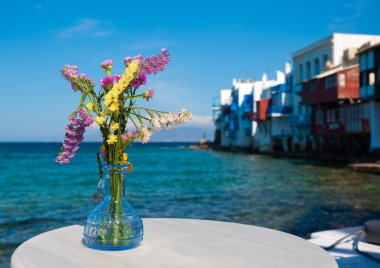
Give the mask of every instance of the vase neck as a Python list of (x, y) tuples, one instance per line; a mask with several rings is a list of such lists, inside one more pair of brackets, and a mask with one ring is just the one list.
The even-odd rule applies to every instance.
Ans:
[(111, 196), (111, 198), (119, 200), (125, 196), (125, 187), (127, 170), (128, 166), (114, 165), (104, 165), (103, 168), (103, 177), (105, 181), (105, 193), (106, 197), (107, 195)]

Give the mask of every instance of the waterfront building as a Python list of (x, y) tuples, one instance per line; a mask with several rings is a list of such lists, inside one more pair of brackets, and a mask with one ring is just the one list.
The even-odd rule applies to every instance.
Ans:
[[(285, 75), (279, 72), (275, 80), (268, 80), (265, 74), (261, 81), (238, 81), (234, 79), (231, 89), (222, 90), (218, 103), (214, 105), (214, 121), (216, 126), (215, 141), (225, 147), (249, 147), (261, 152), (282, 151), (309, 151), (318, 149), (329, 150), (342, 150), (353, 153), (380, 150), (380, 36), (335, 33), (294, 53), (292, 58), (293, 64), (293, 71), (288, 63), (285, 69)], [(360, 57), (358, 66), (358, 52)]]
[(252, 94), (255, 84), (252, 80), (245, 81), (233, 79), (232, 85), (231, 89), (222, 89), (220, 93), (220, 100), (213, 105), (214, 115), (214, 120), (216, 127), (216, 141), (219, 140), (218, 144), (224, 147), (250, 147), (252, 142), (251, 136), (252, 130), (252, 126), (249, 113), (253, 111), (253, 103)]
[(271, 87), (271, 100), (269, 108), (268, 115), (271, 119), (271, 135), (272, 151), (283, 151), (287, 152), (291, 149), (292, 141), (291, 117), (293, 113), (293, 107), (292, 103), (293, 99), (292, 94), (292, 80), (293, 78), (290, 65), (288, 62), (285, 66), (285, 83), (281, 83), (278, 85)]
[(214, 143), (218, 145), (222, 145), (226, 146), (228, 137), (228, 132), (226, 131), (228, 128), (229, 113), (228, 112), (229, 106), (232, 102), (231, 93), (232, 89), (222, 89), (220, 92), (220, 97), (214, 98), (213, 107), (212, 106), (213, 112), (213, 119), (215, 126)]
[[(249, 80), (245, 81), (241, 80), (233, 80), (231, 89), (222, 89), (220, 92), (220, 96), (217, 101), (214, 101), (213, 108), (213, 119), (216, 127), (215, 136), (215, 143), (223, 147), (252, 148), (255, 142), (254, 137), (260, 140), (260, 134), (256, 135), (257, 129), (257, 123), (254, 119), (254, 114), (257, 109), (254, 103), (262, 98), (263, 88), (268, 88), (272, 85), (279, 83), (275, 80), (267, 80), (265, 73), (262, 81), (255, 81)], [(271, 94), (267, 94), (269, 99), (270, 95)]]
[(363, 45), (359, 50), (360, 78), (360, 97), (363, 101), (367, 101), (369, 106), (370, 136), (370, 150), (379, 152), (380, 148), (380, 44), (379, 40), (374, 40)]
[(299, 50), (293, 54), (293, 110), (294, 114), (291, 121), (293, 148), (295, 150), (308, 150), (315, 149), (315, 140), (311, 136), (311, 107), (306, 103), (302, 102), (301, 94), (303, 90), (303, 83), (314, 78), (324, 72), (343, 66), (344, 53), (352, 53), (353, 49), (358, 48), (370, 40), (379, 40), (380, 36), (353, 34), (343, 34), (335, 33), (330, 36)]
[[(348, 154), (355, 154), (368, 153), (369, 147), (369, 132), (370, 128), (369, 119), (369, 103), (359, 99), (359, 67), (357, 61), (356, 52), (350, 60), (354, 65), (347, 64), (347, 61), (343, 61), (343, 65), (324, 72), (310, 80), (303, 83), (302, 100), (305, 105), (310, 105), (311, 109), (311, 134), (313, 135), (316, 148), (318, 151), (333, 152), (337, 152)], [(342, 66), (348, 65), (346, 68)]]
[[(276, 79), (268, 81), (265, 73), (263, 76), (261, 86), (261, 93), (257, 95), (254, 99), (254, 106), (252, 128), (253, 144), (253, 150), (263, 152), (273, 152), (272, 139), (272, 114), (275, 115), (277, 111), (279, 116), (280, 116), (282, 100), (281, 88), (285, 85), (285, 74), (277, 70), (276, 75)], [(273, 104), (273, 95), (276, 102)], [(256, 94), (260, 92), (259, 90), (256, 90)], [(274, 126), (278, 128), (278, 125)]]

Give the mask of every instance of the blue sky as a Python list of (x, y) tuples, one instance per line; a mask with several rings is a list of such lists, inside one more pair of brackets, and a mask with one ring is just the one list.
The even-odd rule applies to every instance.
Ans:
[[(219, 94), (219, 90), (230, 86), (233, 78), (248, 78), (259, 79), (264, 71), (271, 79), (277, 69), (282, 70), (285, 62), (290, 59), (293, 52), (334, 32), (372, 34), (380, 34), (380, 25), (377, 18), (380, 7), (380, 0), (324, 1), (150, 1), (28, 1), (15, 1), (3, 2), (0, 23), (1, 78), (0, 89), (0, 141), (61, 141), (63, 137), (68, 114), (74, 110), (80, 97), (78, 93), (72, 92), (69, 85), (60, 75), (60, 68), (66, 64), (77, 64), (80, 70), (99, 82), (104, 75), (98, 64), (105, 59), (114, 59), (114, 72), (122, 70), (124, 56), (159, 54), (161, 47), (166, 47), (171, 54), (171, 63), (165, 71), (155, 76), (148, 77), (148, 84), (155, 89), (155, 98), (148, 105), (161, 109), (176, 111), (183, 107), (193, 112), (195, 121), (187, 127), (182, 127), (169, 135), (170, 139), (192, 139), (204, 131), (210, 138), (213, 127), (210, 120), (212, 99)], [(93, 129), (89, 131), (88, 140), (97, 139)], [(160, 133), (160, 139), (166, 134)]]

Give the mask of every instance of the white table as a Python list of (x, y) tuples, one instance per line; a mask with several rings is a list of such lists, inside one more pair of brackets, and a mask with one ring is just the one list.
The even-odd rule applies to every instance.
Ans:
[(199, 268), (207, 267), (262, 268), (338, 268), (334, 258), (319, 247), (298, 237), (285, 233), (269, 229), (247, 225), (213, 221), (176, 219), (144, 219), (145, 236), (141, 247), (125, 251), (101, 251), (88, 248), (82, 244), (82, 238), (83, 226), (75, 225), (47, 232), (37, 236), (25, 242), (17, 248), (12, 257), (11, 262), (11, 268), (75, 268), (80, 267), (105, 268), (133, 267), (176, 268), (186, 267)]

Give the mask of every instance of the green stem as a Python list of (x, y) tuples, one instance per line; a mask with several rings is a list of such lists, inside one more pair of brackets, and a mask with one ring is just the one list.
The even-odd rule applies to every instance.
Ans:
[(165, 113), (169, 113), (165, 111), (156, 110), (143, 107), (137, 106), (130, 106), (126, 109), (132, 109), (130, 110), (135, 109), (141, 109), (152, 112)]
[(150, 119), (146, 117), (139, 114), (138, 114), (131, 112), (129, 113), (133, 115), (134, 115), (138, 118), (139, 117), (143, 118), (145, 120), (150, 121)]
[(132, 117), (129, 117), (136, 128), (137, 131), (139, 129), (137, 125), (133, 119)]

